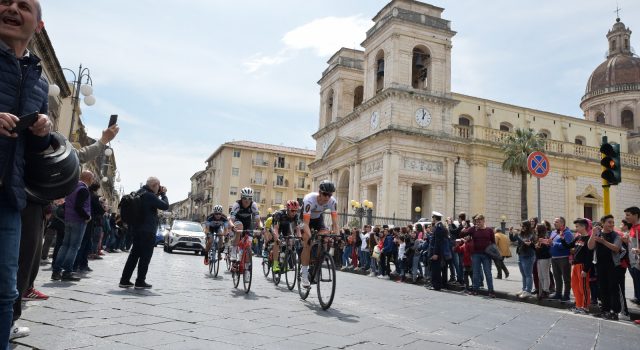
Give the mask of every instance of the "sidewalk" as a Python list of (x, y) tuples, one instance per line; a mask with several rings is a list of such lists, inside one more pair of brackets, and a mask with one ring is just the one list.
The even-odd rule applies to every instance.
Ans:
[[(539, 300), (535, 297), (523, 299), (518, 298), (517, 293), (522, 290), (522, 277), (517, 263), (518, 259), (515, 253), (515, 247), (512, 247), (512, 257), (505, 259), (505, 264), (509, 271), (509, 278), (496, 279), (497, 271), (494, 264), (492, 264), (492, 274), (495, 293), (497, 298), (540, 305), (541, 306), (552, 307), (562, 309), (567, 309), (574, 306), (573, 292), (571, 295), (571, 301), (562, 303), (560, 301), (548, 299)], [(632, 320), (640, 319), (640, 308), (631, 302), (633, 295), (633, 283), (630, 275), (627, 271), (625, 285), (625, 294), (627, 298), (627, 305), (629, 310), (630, 316)], [(341, 272), (346, 272), (360, 274), (364, 276), (364, 271), (354, 271), (350, 269)], [(457, 292), (461, 292), (462, 288), (456, 287), (453, 290)], [(424, 282), (418, 282), (417, 285), (424, 286)], [(592, 306), (591, 311), (593, 312), (597, 310)], [(479, 292), (482, 293), (486, 293), (486, 289)]]

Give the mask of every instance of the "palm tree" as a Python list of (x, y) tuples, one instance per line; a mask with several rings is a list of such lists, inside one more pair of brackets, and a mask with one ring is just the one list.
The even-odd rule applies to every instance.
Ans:
[(546, 140), (543, 136), (532, 129), (521, 129), (517, 128), (515, 132), (508, 135), (503, 141), (501, 148), (505, 155), (505, 159), (502, 165), (503, 170), (511, 173), (513, 176), (520, 175), (521, 179), (521, 220), (528, 220), (527, 199), (527, 177), (528, 173), (527, 159), (530, 154), (535, 151), (542, 151), (544, 147)]

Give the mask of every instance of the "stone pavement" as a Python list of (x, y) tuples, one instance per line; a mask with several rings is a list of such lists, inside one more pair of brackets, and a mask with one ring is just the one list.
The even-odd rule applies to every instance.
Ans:
[[(315, 288), (306, 301), (301, 301), (295, 289), (292, 293), (281, 285), (277, 287), (259, 271), (259, 260), (255, 258), (253, 283), (250, 294), (232, 288), (230, 274), (224, 274), (216, 279), (210, 277), (201, 257), (186, 253), (168, 254), (157, 248), (151, 264), (148, 279), (154, 289), (141, 291), (120, 289), (117, 285), (127, 253), (110, 254), (103, 260), (90, 262), (94, 271), (78, 283), (50, 282), (50, 269), (45, 267), (36, 281), (36, 287), (52, 297), (46, 301), (29, 301), (19, 324), (30, 327), (32, 332), (30, 336), (16, 340), (15, 349), (281, 349), (452, 349), (457, 348), (526, 349), (637, 349), (640, 329), (628, 322), (612, 322), (573, 314), (567, 311), (513, 301), (467, 296), (457, 293), (427, 291), (424, 287), (338, 272), (336, 295), (332, 308), (325, 312), (319, 308)], [(515, 269), (512, 276), (520, 275)]]

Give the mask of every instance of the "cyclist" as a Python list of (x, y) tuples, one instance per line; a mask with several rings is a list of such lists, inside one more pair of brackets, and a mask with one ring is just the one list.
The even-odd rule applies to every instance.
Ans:
[[(244, 229), (249, 230), (258, 229), (262, 230), (263, 228), (262, 223), (257, 205), (253, 200), (253, 189), (246, 187), (241, 190), (241, 199), (235, 202), (231, 209), (230, 220), (232, 222), (240, 221), (242, 224)], [(236, 234), (232, 241), (231, 254), (232, 259), (235, 259), (238, 241), (239, 241), (240, 235)]]
[(331, 228), (331, 233), (338, 234), (337, 200), (332, 195), (335, 191), (335, 186), (330, 180), (323, 180), (319, 186), (319, 191), (310, 193), (305, 196), (303, 200), (303, 235), (302, 233), (303, 247), (301, 257), (301, 283), (303, 287), (310, 288), (310, 282), (308, 278), (308, 270), (310, 259), (310, 244), (311, 228), (319, 231), (326, 230), (322, 214), (328, 208), (331, 212), (332, 223)]
[(299, 208), (298, 202), (294, 200), (289, 200), (286, 204), (286, 208), (276, 211), (273, 215), (273, 234), (272, 234), (274, 242), (272, 249), (272, 253), (273, 261), (272, 270), (276, 273), (280, 271), (279, 262), (278, 258), (280, 253), (279, 240), (279, 235), (281, 232), (283, 236), (286, 237), (292, 234), (291, 229), (295, 230), (296, 236), (300, 237), (300, 231), (299, 226), (300, 222), (298, 214)]
[[(214, 240), (219, 239), (214, 236), (217, 232), (223, 235), (227, 234), (229, 222), (227, 218), (223, 213), (223, 207), (220, 205), (216, 205), (213, 210), (213, 213), (208, 216), (205, 223), (206, 233), (207, 231), (206, 250), (207, 254), (205, 254), (204, 260), (204, 264), (207, 265), (209, 264), (208, 253)], [(220, 243), (218, 247), (220, 252), (225, 246)]]
[(273, 214), (267, 217), (264, 224), (265, 228), (265, 232), (262, 238), (262, 245), (261, 243), (260, 247), (262, 250), (262, 257), (267, 259), (268, 255), (267, 248), (269, 240), (270, 240), (270, 234), (274, 231), (272, 230), (273, 220)]

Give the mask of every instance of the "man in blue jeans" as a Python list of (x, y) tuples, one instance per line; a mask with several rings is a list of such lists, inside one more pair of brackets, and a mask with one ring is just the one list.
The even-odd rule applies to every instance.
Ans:
[[(12, 327), (13, 304), (18, 295), (16, 287), (21, 226), (20, 211), (26, 206), (26, 195), (24, 189), (24, 154), (29, 151), (41, 151), (47, 148), (50, 142), (49, 132), (51, 128), (51, 124), (46, 115), (48, 108), (48, 84), (42, 75), (40, 60), (34, 53), (28, 51), (27, 47), (36, 32), (40, 32), (44, 26), (40, 4), (35, 0), (23, 0), (19, 1), (1, 1), (0, 6), (0, 15), (3, 19), (0, 23), (0, 66), (3, 67), (0, 73), (0, 236), (2, 240), (0, 247), (0, 349), (7, 349)], [(35, 124), (23, 131), (17, 132), (13, 131), (20, 116), (33, 112), (39, 113)]]
[(90, 195), (88, 187), (93, 181), (93, 173), (89, 171), (83, 171), (80, 176), (80, 180), (75, 190), (65, 198), (65, 233), (63, 243), (53, 264), (51, 280), (76, 281), (81, 279), (73, 274), (73, 266), (88, 223), (91, 218), (91, 206)]

